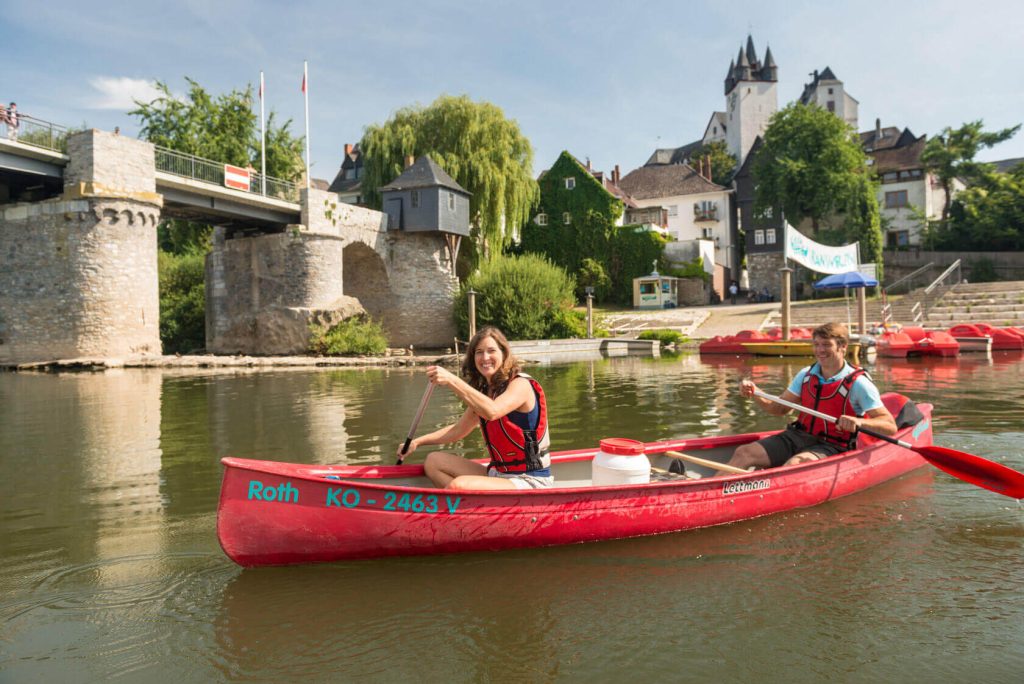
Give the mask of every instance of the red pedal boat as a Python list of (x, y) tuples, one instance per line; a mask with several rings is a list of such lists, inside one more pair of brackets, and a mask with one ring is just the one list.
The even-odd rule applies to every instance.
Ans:
[[(687, 464), (685, 474), (670, 473), (669, 450), (685, 450), (692, 456), (719, 462), (727, 461), (735, 447), (771, 433), (756, 434), (688, 439), (643, 444), (642, 452), (654, 468), (650, 483), (593, 486), (590, 472), (597, 449), (562, 452), (552, 456), (556, 487), (542, 490), (456, 491), (431, 488), (420, 465), (384, 466), (325, 466), (226, 458), (217, 519), (218, 538), (225, 553), (241, 566), (279, 565), (395, 556), (512, 549), (616, 539), (673, 532), (738, 521), (814, 505), (854, 493), (897, 477), (926, 463), (917, 452), (862, 435), (856, 450), (814, 462), (741, 474), (719, 475), (712, 468)], [(916, 447), (932, 445), (931, 404), (918, 404), (924, 419), (896, 436)], [(882, 399), (893, 410), (899, 403), (899, 395), (887, 394)]]

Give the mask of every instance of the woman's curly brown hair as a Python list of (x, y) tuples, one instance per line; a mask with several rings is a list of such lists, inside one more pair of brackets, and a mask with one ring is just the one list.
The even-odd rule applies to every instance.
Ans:
[[(498, 396), (505, 391), (509, 382), (520, 373), (520, 362), (512, 355), (510, 346), (506, 337), (498, 328), (491, 326), (485, 326), (477, 332), (469, 342), (461, 367), (461, 374), (464, 380), (475, 389), (492, 397)], [(477, 370), (475, 362), (475, 354), (477, 349), (486, 337), (492, 338), (502, 351), (503, 358), (501, 365), (496, 371), (490, 384)]]

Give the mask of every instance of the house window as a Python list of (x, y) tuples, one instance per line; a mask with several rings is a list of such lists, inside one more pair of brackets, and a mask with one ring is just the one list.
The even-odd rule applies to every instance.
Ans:
[(831, 95), (833, 94), (833, 88), (829, 87), (828, 90), (828, 94)]
[(667, 207), (668, 215), (669, 217), (673, 217), (678, 215), (678, 205), (670, 205)]
[(910, 172), (910, 177), (916, 179), (917, 179), (921, 178), (922, 174), (922, 170), (920, 169), (912, 169)]
[(448, 208), (450, 211), (454, 211), (456, 207), (455, 194), (452, 192), (448, 192)]
[(888, 172), (890, 173), (885, 173), (882, 177), (883, 182), (896, 182), (898, 179), (898, 172)]
[(909, 246), (909, 231), (890, 231), (887, 236), (887, 242), (889, 247), (892, 248)]
[(886, 208), (899, 208), (908, 206), (907, 190), (897, 190), (899, 191), (885, 192), (885, 204)]
[(548, 217), (546, 213), (539, 213), (536, 217), (535, 221), (537, 225), (544, 226), (548, 225)]
[(765, 234), (765, 240), (767, 244), (776, 244), (776, 229), (766, 229)]
[(763, 245), (765, 240), (765, 234), (764, 236), (765, 231), (761, 230), (754, 230), (754, 245)]
[(827, 110), (830, 112), (834, 113), (835, 111), (835, 103), (833, 100), (829, 100), (828, 102), (827, 100)]
[(420, 207), (420, 190), (411, 190), (411, 207), (416, 208)]
[(569, 177), (564, 179), (565, 189), (570, 190), (574, 190), (576, 183), (575, 177)]
[(704, 239), (713, 239), (713, 229), (709, 227), (705, 227), (701, 229), (702, 237)]
[(568, 212), (564, 212), (563, 215), (563, 224), (568, 225), (572, 223), (572, 217), (570, 213)]

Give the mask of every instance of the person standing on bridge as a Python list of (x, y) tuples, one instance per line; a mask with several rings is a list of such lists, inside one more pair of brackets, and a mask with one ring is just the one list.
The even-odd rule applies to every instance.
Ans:
[[(881, 399), (879, 391), (865, 371), (844, 361), (849, 339), (846, 326), (835, 321), (816, 327), (812, 334), (812, 345), (816, 362), (798, 372), (780, 398), (835, 417), (838, 421), (834, 424), (803, 413), (782, 432), (741, 446), (736, 449), (728, 464), (745, 469), (777, 467), (783, 465), (795, 465), (838, 454), (854, 448), (858, 429), (864, 427), (888, 436), (897, 433), (896, 421)], [(753, 394), (758, 387), (750, 379), (742, 379), (739, 394), (752, 399), (767, 413), (778, 416), (789, 414), (792, 409)]]
[(6, 112), (7, 135), (10, 140), (17, 140), (18, 134), (18, 129), (20, 124), (17, 110), (17, 106), (15, 102), (11, 102), (9, 107)]

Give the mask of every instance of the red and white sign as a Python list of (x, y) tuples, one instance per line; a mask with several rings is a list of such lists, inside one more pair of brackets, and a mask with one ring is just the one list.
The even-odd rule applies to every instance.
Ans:
[(244, 168), (225, 164), (224, 169), (224, 183), (226, 187), (246, 191), (250, 191), (250, 171)]

